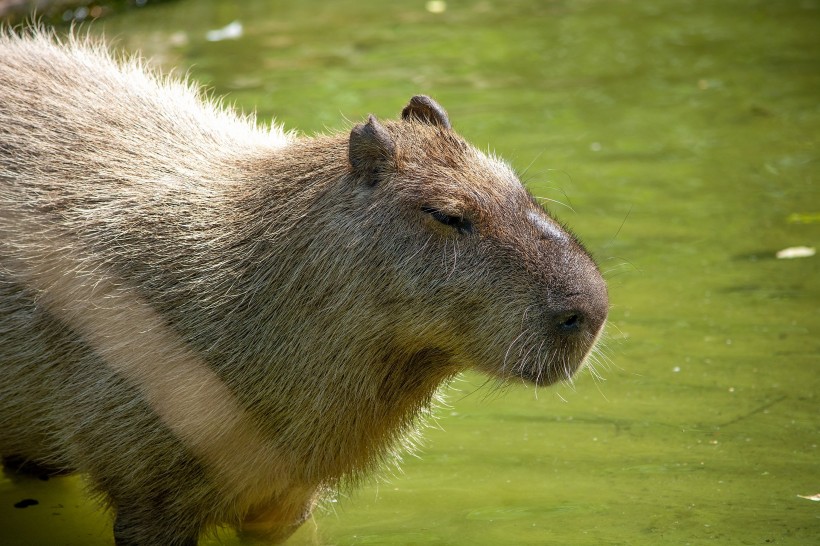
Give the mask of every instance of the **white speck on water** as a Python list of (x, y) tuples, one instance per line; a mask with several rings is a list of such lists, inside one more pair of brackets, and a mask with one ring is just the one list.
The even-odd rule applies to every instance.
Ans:
[(439, 0), (431, 0), (426, 3), (425, 8), (429, 13), (439, 14), (445, 12), (447, 8), (446, 2)]
[(592, 142), (589, 147), (591, 151), (596, 152), (602, 151), (602, 147), (601, 143), (597, 142)]
[(206, 39), (212, 42), (237, 39), (241, 37), (243, 33), (243, 27), (241, 22), (237, 21), (234, 21), (219, 29), (211, 30), (206, 33)]
[(820, 501), (820, 493), (817, 493), (819, 494), (803, 496), (805, 495), (797, 495), (798, 497), (809, 500), (817, 502), (818, 501)]
[(679, 373), (681, 370), (682, 369), (678, 366), (676, 366), (671, 370), (675, 373)]
[(789, 247), (781, 250), (776, 253), (776, 257), (779, 259), (790, 259), (810, 257), (815, 255), (816, 251), (814, 247), (797, 246), (795, 247)]

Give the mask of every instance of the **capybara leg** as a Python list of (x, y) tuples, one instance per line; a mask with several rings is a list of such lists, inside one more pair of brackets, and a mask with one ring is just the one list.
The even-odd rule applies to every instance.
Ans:
[(12, 473), (33, 476), (42, 479), (46, 479), (53, 476), (67, 475), (73, 472), (73, 469), (60, 467), (44, 463), (29, 459), (23, 456), (16, 455), (2, 456), (2, 463), (5, 470)]
[(114, 537), (116, 546), (196, 546), (198, 541), (198, 530), (185, 530), (175, 523), (149, 517), (142, 514), (138, 517), (126, 509), (118, 508), (114, 526)]

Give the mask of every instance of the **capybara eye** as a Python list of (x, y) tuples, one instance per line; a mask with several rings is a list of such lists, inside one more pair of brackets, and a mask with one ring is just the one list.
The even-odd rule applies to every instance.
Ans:
[(447, 226), (452, 227), (463, 234), (468, 234), (473, 232), (473, 225), (471, 221), (461, 216), (457, 216), (449, 215), (433, 207), (422, 207), (421, 210), (425, 213), (430, 215), (437, 221)]

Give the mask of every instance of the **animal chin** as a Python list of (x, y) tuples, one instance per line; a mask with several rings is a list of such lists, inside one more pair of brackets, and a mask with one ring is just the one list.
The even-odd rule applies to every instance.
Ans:
[(542, 366), (533, 366), (522, 369), (515, 374), (515, 376), (524, 380), (537, 386), (549, 386), (559, 382), (569, 380), (581, 367), (583, 363), (579, 363), (574, 365), (554, 366), (550, 365)]
[(575, 344), (553, 351), (540, 360), (523, 362), (511, 368), (508, 373), (506, 379), (522, 379), (537, 386), (547, 386), (564, 381), (569, 381), (577, 372), (583, 368), (594, 344)]

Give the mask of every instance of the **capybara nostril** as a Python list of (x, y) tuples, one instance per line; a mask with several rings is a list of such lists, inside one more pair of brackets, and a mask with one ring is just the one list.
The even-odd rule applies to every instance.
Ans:
[(559, 315), (556, 321), (559, 330), (566, 334), (571, 334), (579, 331), (585, 322), (584, 316), (580, 311), (574, 310)]

